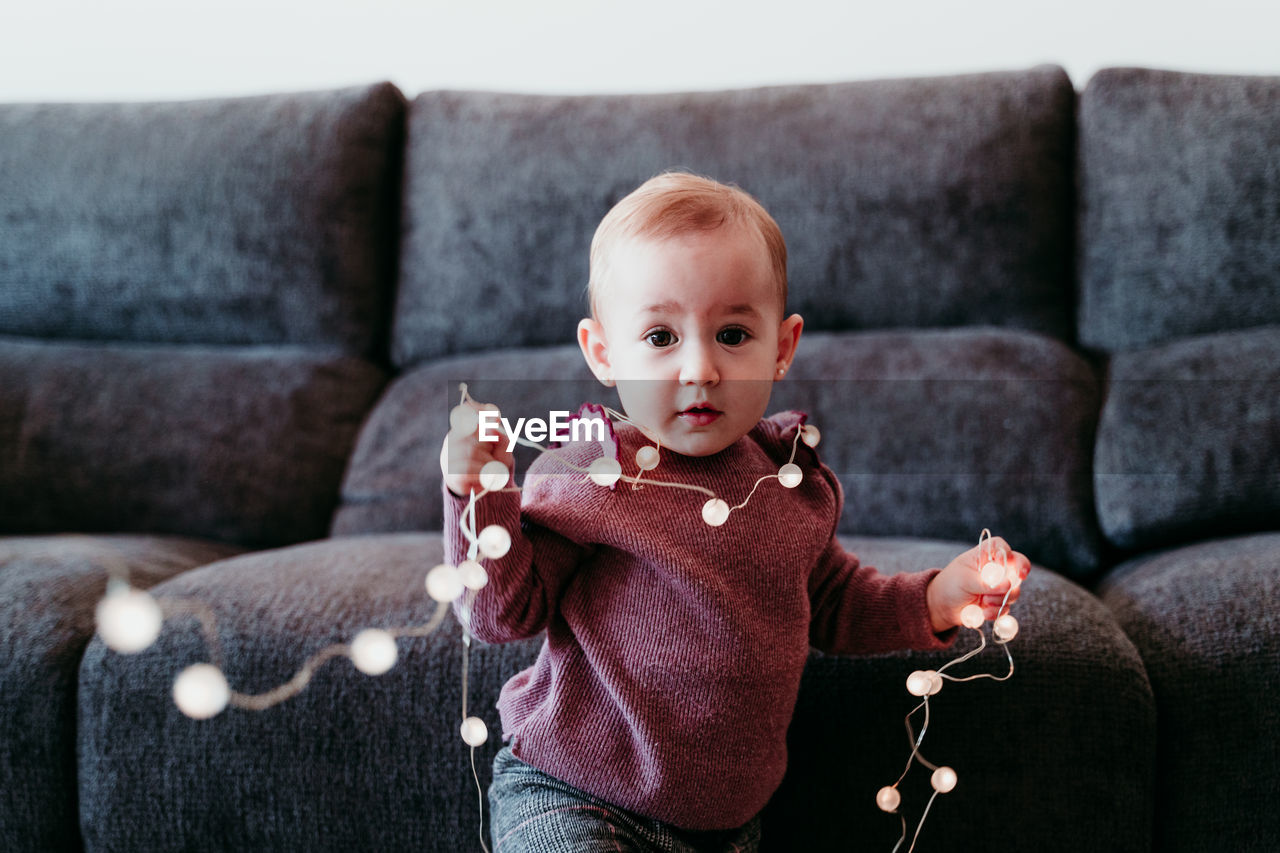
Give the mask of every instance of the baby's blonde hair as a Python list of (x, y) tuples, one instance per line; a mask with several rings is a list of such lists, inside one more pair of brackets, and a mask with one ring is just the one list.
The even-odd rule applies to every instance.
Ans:
[(668, 171), (651, 178), (616, 204), (601, 221), (594, 235), (590, 249), (588, 294), (592, 318), (598, 318), (597, 301), (602, 283), (607, 276), (611, 252), (621, 240), (639, 238), (664, 239), (700, 231), (712, 231), (728, 224), (752, 226), (760, 234), (770, 258), (781, 310), (785, 315), (787, 291), (787, 249), (780, 229), (775, 221), (757, 200), (737, 186), (723, 184), (712, 179), (681, 171)]

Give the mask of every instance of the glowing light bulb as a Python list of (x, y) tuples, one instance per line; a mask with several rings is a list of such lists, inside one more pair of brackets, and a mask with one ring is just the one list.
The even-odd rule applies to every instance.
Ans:
[(705, 503), (702, 509), (702, 516), (705, 522), (709, 525), (715, 527), (721, 526), (727, 519), (730, 511), (728, 505), (724, 500), (717, 498), (712, 498)]
[(99, 635), (105, 644), (114, 651), (126, 654), (136, 653), (150, 646), (158, 636), (163, 622), (163, 614), (155, 599), (147, 593), (123, 585), (111, 591), (98, 604), (96, 610), (96, 622)]
[(488, 737), (487, 727), (483, 720), (478, 717), (472, 716), (465, 719), (460, 728), (462, 739), (470, 746), (474, 747), (482, 745), (487, 741)]
[(944, 684), (944, 680), (940, 673), (930, 670), (925, 673), (930, 678), (930, 686), (928, 691), (928, 695), (936, 695), (942, 688)]
[(173, 698), (178, 708), (185, 714), (194, 719), (209, 719), (224, 710), (230, 699), (230, 689), (224, 676), (218, 668), (208, 663), (191, 665), (181, 672), (175, 681), (173, 688)]
[(490, 524), (478, 533), (478, 546), (481, 553), (486, 557), (493, 559), (501, 558), (509, 551), (511, 544), (511, 537), (507, 530), (498, 524)]
[(488, 583), (488, 573), (481, 564), (473, 560), (465, 560), (458, 567), (459, 576), (464, 587), (473, 590), (483, 589)]
[(954, 789), (957, 783), (958, 779), (956, 772), (950, 766), (941, 766), (934, 771), (931, 777), (931, 785), (938, 793), (947, 793)]
[(509, 480), (509, 470), (505, 464), (497, 460), (491, 460), (482, 467), (479, 474), (480, 483), (484, 489), (490, 491), (497, 491), (505, 487)]
[(350, 656), (355, 666), (361, 671), (369, 675), (381, 675), (393, 667), (398, 657), (398, 653), (395, 641), (391, 634), (383, 629), (364, 629), (356, 635), (351, 644)]
[(979, 628), (985, 621), (985, 617), (982, 607), (976, 604), (968, 604), (961, 610), (960, 617), (962, 625), (968, 628), (975, 629)]
[(461, 575), (457, 568), (449, 564), (439, 564), (428, 572), (425, 582), (427, 593), (433, 599), (439, 602), (452, 602), (461, 596), (464, 588)]
[(996, 619), (993, 625), (993, 631), (997, 638), (1002, 641), (1007, 642), (1013, 639), (1017, 634), (1019, 629), (1019, 625), (1015, 617), (1010, 614), (1004, 614)]
[(1005, 578), (1005, 567), (996, 561), (989, 561), (983, 565), (980, 574), (980, 580), (987, 588), (993, 588), (999, 585)]
[(1012, 589), (1018, 589), (1022, 582), (1021, 574), (1017, 568), (1012, 564), (1007, 567), (1006, 578), (1009, 582)]
[(901, 801), (901, 797), (899, 791), (894, 786), (884, 786), (877, 792), (876, 799), (876, 803), (881, 810), (892, 813), (896, 811)]
[(476, 409), (464, 403), (456, 406), (450, 411), (450, 429), (457, 437), (465, 437), (477, 431), (479, 414)]
[(660, 461), (658, 448), (650, 445), (642, 447), (636, 452), (635, 459), (637, 466), (642, 470), (649, 471), (657, 467)]
[(801, 429), (801, 440), (808, 446), (812, 448), (817, 446), (821, 439), (821, 434), (817, 427), (811, 424), (806, 424)]
[(597, 485), (608, 487), (617, 482), (621, 475), (621, 467), (619, 462), (615, 459), (607, 457), (600, 457), (592, 461), (588, 468), (588, 476)]
[(911, 673), (908, 677), (906, 683), (907, 690), (911, 695), (918, 696), (924, 696), (928, 694), (932, 686), (932, 680), (927, 672), (918, 670)]
[(782, 485), (787, 488), (795, 488), (803, 481), (803, 473), (801, 468), (797, 465), (793, 463), (788, 463), (779, 468), (779, 480)]

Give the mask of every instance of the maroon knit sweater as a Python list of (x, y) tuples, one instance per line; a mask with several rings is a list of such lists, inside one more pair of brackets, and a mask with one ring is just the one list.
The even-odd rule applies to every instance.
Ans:
[[(545, 629), (547, 637), (535, 664), (506, 683), (498, 703), (504, 731), (519, 759), (620, 807), (689, 829), (725, 829), (743, 824), (762, 809), (783, 778), (787, 762), (786, 735), (810, 645), (833, 653), (866, 654), (906, 648), (925, 650), (949, 646), (956, 632), (936, 635), (930, 624), (924, 589), (937, 570), (888, 576), (864, 566), (834, 538), (844, 495), (836, 477), (802, 441), (795, 454), (805, 480), (793, 490), (769, 479), (720, 527), (707, 526), (701, 514), (705, 493), (655, 485), (602, 487), (557, 461), (557, 454), (583, 468), (604, 451), (592, 441), (545, 452), (530, 467), (521, 492), (510, 490), (486, 495), (476, 503), (477, 530), (496, 522), (513, 534), (509, 554), (489, 564), (490, 583), (475, 598), (471, 629), (479, 640), (498, 643), (530, 637)], [(663, 450), (660, 465), (645, 478), (705, 486), (732, 506), (742, 502), (759, 476), (776, 473), (789, 457), (804, 414), (787, 411), (763, 420), (735, 444), (712, 456), (690, 457)], [(445, 489), (445, 558), (456, 564), (465, 558), (466, 541), (457, 528), (466, 503)], [(635, 451), (649, 441), (625, 423), (616, 432), (624, 475), (636, 476)]]

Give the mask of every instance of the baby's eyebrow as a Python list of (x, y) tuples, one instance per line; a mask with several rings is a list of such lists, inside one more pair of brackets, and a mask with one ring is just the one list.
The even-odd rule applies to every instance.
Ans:
[[(661, 314), (677, 312), (681, 309), (678, 302), (671, 300), (665, 301), (644, 306), (640, 312), (644, 314)], [(742, 315), (756, 317), (762, 316), (758, 310), (750, 303), (739, 303), (725, 307), (723, 313), (729, 315)]]

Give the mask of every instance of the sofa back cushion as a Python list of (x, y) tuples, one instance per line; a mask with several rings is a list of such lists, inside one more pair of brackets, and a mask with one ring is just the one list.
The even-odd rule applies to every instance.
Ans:
[(359, 357), (305, 348), (232, 348), (123, 345), (86, 345), (0, 340), (0, 534), (78, 531), (180, 533), (261, 548), (325, 536), (354, 436), (383, 384), (383, 372)]
[(66, 339), (221, 344), (320, 344), (371, 355), (381, 350), (394, 255), (405, 99), (391, 84), (334, 91), (169, 103), (99, 104), (17, 104), (0, 106), (0, 219), (5, 223), (0, 255), (0, 335)]
[(1280, 323), (1280, 128), (1280, 78), (1202, 74), (1129, 68), (1100, 70), (1087, 84), (1080, 101), (1079, 160), (1081, 199), (1079, 333), (1082, 343), (1109, 351), (1157, 344), (1185, 336)]
[(392, 348), (393, 361), (402, 368), (432, 357), (499, 347), (571, 343), (576, 320), (587, 313), (588, 248), (597, 223), (615, 202), (655, 173), (679, 167), (737, 184), (760, 199), (780, 224), (789, 247), (790, 309), (806, 316), (809, 330), (990, 324), (1070, 336), (1074, 89), (1061, 67), (1041, 66), (1025, 71), (686, 94), (557, 96), (447, 92), (424, 92), (410, 106), (405, 172), (406, 197)]

